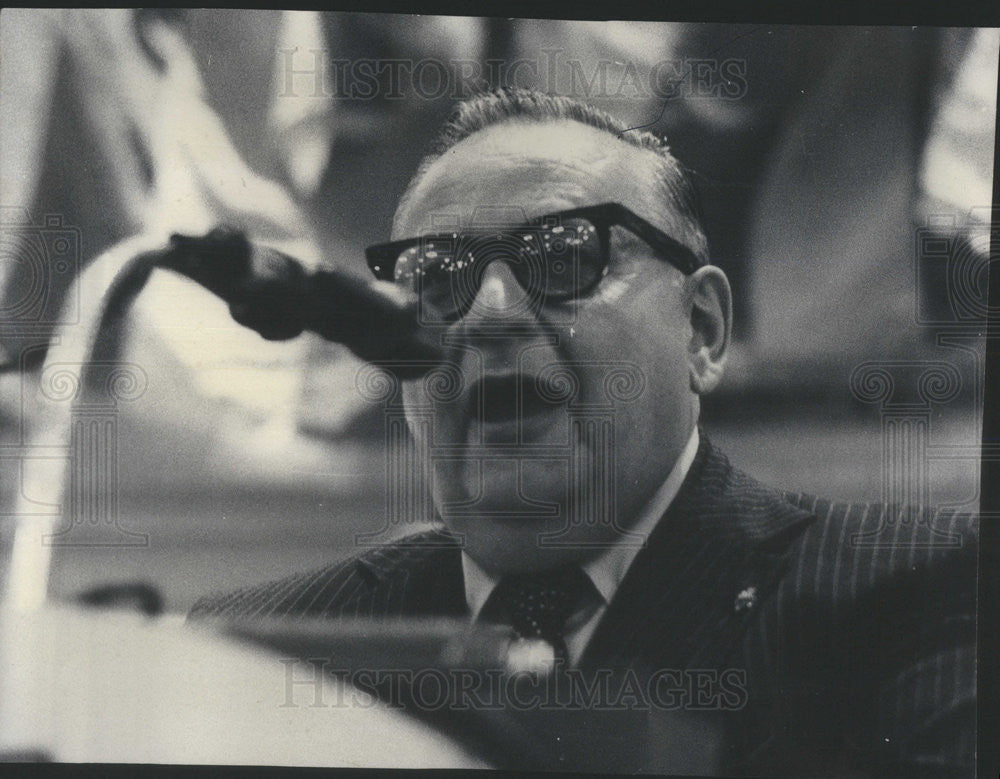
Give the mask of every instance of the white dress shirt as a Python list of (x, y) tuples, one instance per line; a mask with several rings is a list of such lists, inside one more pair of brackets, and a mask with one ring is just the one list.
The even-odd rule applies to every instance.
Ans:
[[(698, 430), (695, 426), (685, 447), (667, 478), (641, 511), (638, 521), (628, 530), (630, 534), (598, 556), (581, 565), (596, 590), (594, 602), (573, 616), (568, 623), (565, 638), (570, 664), (577, 663), (639, 550), (645, 545), (645, 541), (670, 506), (690, 468), (699, 445)], [(473, 620), (477, 619), (491, 594), (501, 578), (486, 571), (463, 550), (462, 559), (466, 598)]]

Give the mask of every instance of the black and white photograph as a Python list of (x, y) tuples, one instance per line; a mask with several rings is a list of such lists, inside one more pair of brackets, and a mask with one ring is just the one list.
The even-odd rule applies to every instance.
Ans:
[(982, 774), (981, 671), (980, 523), (1000, 518), (984, 470), (1000, 461), (1000, 438), (986, 432), (999, 303), (988, 295), (999, 224), (994, 185), (1000, 27), (732, 21), (600, 19), (319, 10), (9, 8), (0, 19), (0, 763), (476, 769), (742, 777), (970, 777)]

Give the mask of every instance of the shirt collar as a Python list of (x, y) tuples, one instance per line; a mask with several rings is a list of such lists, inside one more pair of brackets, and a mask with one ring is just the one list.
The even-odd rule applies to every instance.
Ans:
[[(609, 604), (635, 557), (658, 522), (666, 512), (676, 495), (693, 462), (699, 446), (699, 432), (695, 425), (686, 445), (667, 478), (643, 508), (636, 523), (628, 530), (631, 535), (581, 566), (593, 583), (605, 604)], [(466, 599), (473, 618), (477, 619), (481, 611), (500, 579), (484, 569), (463, 550), (462, 560)]]

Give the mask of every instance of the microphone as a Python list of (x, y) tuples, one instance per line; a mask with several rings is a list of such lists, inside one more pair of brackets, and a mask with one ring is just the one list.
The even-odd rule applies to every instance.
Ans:
[(379, 364), (404, 379), (420, 377), (443, 359), (443, 350), (432, 334), (419, 326), (417, 296), (385, 281), (363, 282), (348, 274), (333, 270), (307, 271), (298, 260), (273, 249), (253, 244), (241, 230), (222, 226), (201, 237), (174, 234), (158, 265), (186, 275), (227, 302), (233, 319), (269, 340), (288, 340), (307, 330), (348, 346), (359, 358)]

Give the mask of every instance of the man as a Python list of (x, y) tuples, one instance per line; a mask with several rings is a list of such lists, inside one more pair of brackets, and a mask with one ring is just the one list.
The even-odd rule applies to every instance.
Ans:
[[(402, 390), (407, 419), (418, 450), (434, 453), (431, 492), (445, 529), (424, 533), (324, 569), (199, 603), (194, 616), (412, 616), (438, 614), (509, 624), (519, 635), (542, 639), (569, 665), (585, 669), (737, 670), (745, 694), (726, 723), (727, 771), (789, 774), (968, 774), (974, 746), (975, 525), (969, 517), (941, 515), (885, 525), (882, 508), (845, 505), (772, 491), (735, 469), (698, 428), (699, 398), (720, 382), (731, 334), (731, 295), (725, 275), (711, 264), (690, 182), (663, 142), (575, 101), (521, 90), (505, 90), (467, 100), (444, 129), (439, 150), (424, 161), (396, 211), (392, 243), (368, 250), (375, 275), (419, 293), (425, 323), (441, 329), (446, 360), (459, 374), (458, 390), (443, 397), (428, 382), (407, 382)], [(941, 537), (961, 539), (959, 547), (934, 544)]]

